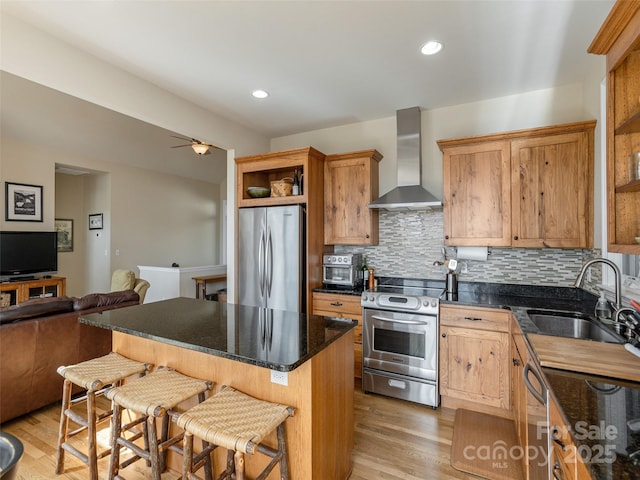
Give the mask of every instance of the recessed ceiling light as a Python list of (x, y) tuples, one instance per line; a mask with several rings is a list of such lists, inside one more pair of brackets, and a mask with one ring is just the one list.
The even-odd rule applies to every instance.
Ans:
[(252, 94), (255, 98), (263, 99), (268, 97), (269, 95), (269, 93), (263, 90), (258, 89), (258, 90), (253, 91)]
[(443, 47), (443, 44), (439, 42), (435, 41), (430, 41), (426, 43), (421, 47), (421, 53), (425, 55), (433, 55), (441, 51)]

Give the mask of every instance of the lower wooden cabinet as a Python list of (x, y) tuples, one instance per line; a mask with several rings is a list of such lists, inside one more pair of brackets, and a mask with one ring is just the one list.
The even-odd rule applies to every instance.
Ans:
[(570, 434), (570, 428), (564, 418), (558, 405), (557, 404), (553, 395), (549, 395), (549, 417), (550, 457), (551, 467), (553, 478), (557, 480), (590, 480), (591, 476), (586, 466), (581, 460), (581, 456)]
[(320, 315), (341, 318), (346, 318), (358, 321), (358, 325), (354, 328), (354, 376), (361, 379), (362, 373), (362, 309), (360, 296), (353, 295), (318, 292), (314, 292), (312, 299), (312, 313), (316, 315)]
[(456, 408), (462, 407), (478, 411), (511, 417), (511, 396), (510, 375), (511, 356), (509, 329), (510, 312), (495, 309), (441, 305), (440, 312), (440, 372), (439, 377), (442, 406)]

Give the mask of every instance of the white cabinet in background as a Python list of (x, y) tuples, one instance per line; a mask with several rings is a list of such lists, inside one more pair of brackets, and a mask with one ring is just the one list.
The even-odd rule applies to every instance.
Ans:
[[(149, 303), (177, 297), (183, 297), (196, 298), (196, 283), (192, 277), (199, 277), (217, 275), (225, 275), (227, 272), (227, 265), (212, 265), (210, 266), (182, 267), (174, 267), (138, 266), (140, 273), (139, 277), (148, 281), (151, 285), (146, 295), (144, 303)], [(226, 287), (226, 281), (222, 281), (218, 283), (209, 283), (207, 287), (208, 294), (220, 289)]]

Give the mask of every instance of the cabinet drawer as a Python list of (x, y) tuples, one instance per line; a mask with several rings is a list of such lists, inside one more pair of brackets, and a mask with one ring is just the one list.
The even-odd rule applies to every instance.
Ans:
[(313, 313), (318, 315), (333, 316), (343, 318), (351, 318), (357, 320), (362, 320), (362, 309), (360, 296), (317, 292), (313, 292)]
[(509, 324), (510, 312), (506, 310), (495, 309), (475, 307), (461, 307), (446, 305), (441, 305), (440, 310), (440, 324), (448, 326), (505, 332), (509, 332)]
[(551, 458), (552, 463), (551, 466), (556, 478), (564, 480), (573, 480), (579, 478), (585, 480), (590, 477), (578, 477), (578, 463), (581, 463), (575, 444), (570, 434), (569, 428), (566, 424), (558, 406), (552, 396), (550, 396), (549, 407), (549, 429), (550, 443), (552, 451)]

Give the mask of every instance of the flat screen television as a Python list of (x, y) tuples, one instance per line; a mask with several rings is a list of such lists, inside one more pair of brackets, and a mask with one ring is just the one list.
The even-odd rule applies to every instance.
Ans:
[(57, 232), (9, 231), (0, 231), (0, 275), (3, 279), (10, 278), (20, 279), (37, 274), (53, 273), (57, 271)]

